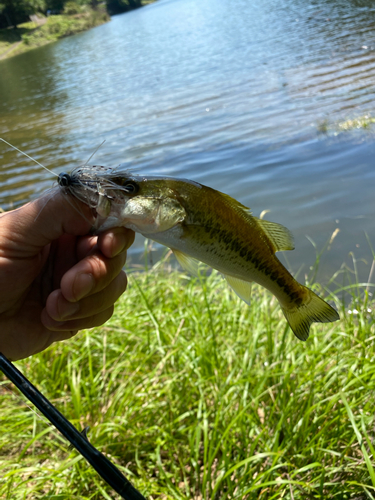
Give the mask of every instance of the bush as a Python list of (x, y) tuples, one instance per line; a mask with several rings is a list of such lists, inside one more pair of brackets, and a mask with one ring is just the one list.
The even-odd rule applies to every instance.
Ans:
[(64, 14), (69, 15), (73, 15), (78, 14), (82, 12), (82, 8), (80, 5), (73, 1), (70, 1), (66, 3), (64, 9)]

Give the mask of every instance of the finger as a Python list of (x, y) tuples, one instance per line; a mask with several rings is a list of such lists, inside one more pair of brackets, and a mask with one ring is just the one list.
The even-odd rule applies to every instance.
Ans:
[[(86, 318), (73, 320), (69, 320), (58, 324), (58, 322), (44, 325), (51, 331), (66, 332), (74, 332), (79, 330), (91, 328), (99, 326), (105, 323), (113, 315), (114, 305), (101, 312)], [(43, 325), (45, 317), (42, 312), (42, 317)], [(60, 338), (56, 338), (54, 341), (60, 340)]]
[(121, 271), (126, 261), (126, 252), (123, 252), (113, 258), (109, 259), (99, 252), (95, 252), (79, 262), (64, 275), (61, 281), (61, 291), (66, 300), (70, 302), (77, 302), (83, 298), (94, 294), (106, 288)]
[(97, 244), (98, 237), (96, 236), (91, 235), (87, 235), (79, 238), (77, 242), (76, 250), (76, 254), (77, 260), (78, 261), (83, 259), (94, 250)]
[(98, 246), (101, 251), (105, 256), (109, 258), (113, 257), (126, 250), (132, 245), (134, 241), (135, 235), (134, 231), (123, 227), (116, 227), (108, 230), (102, 233), (98, 237)]
[(78, 302), (71, 302), (67, 301), (60, 290), (53, 291), (49, 296), (46, 303), (45, 312), (43, 315), (43, 324), (48, 328), (62, 322), (69, 320), (82, 319), (89, 317), (95, 313), (99, 313), (107, 309), (113, 305), (121, 295), (125, 292), (127, 284), (127, 278), (125, 272), (122, 271), (105, 289), (97, 293), (83, 299)]
[(88, 232), (93, 222), (93, 216), (90, 208), (81, 202), (73, 199), (60, 190), (47, 197), (42, 197), (15, 210), (6, 213), (1, 216), (1, 231), (5, 230), (5, 234), (12, 234), (12, 241), (15, 246), (22, 244), (24, 253), (27, 250), (33, 253), (59, 237), (65, 233), (73, 235), (84, 235)]
[(131, 230), (123, 227), (118, 227), (109, 229), (98, 236), (94, 236), (90, 235), (82, 237), (77, 244), (77, 256), (78, 260), (82, 260), (88, 254), (93, 251), (96, 244), (98, 248), (106, 257), (111, 258), (128, 249), (134, 242), (135, 233)]
[(72, 235), (64, 234), (57, 240), (53, 241), (50, 247), (47, 275), (48, 282), (52, 281), (53, 290), (60, 288), (61, 280), (65, 273), (77, 263), (76, 251), (77, 237)]
[(78, 332), (80, 330), (68, 330), (64, 331), (49, 331), (49, 345), (53, 344), (53, 343), (61, 341), (70, 339), (75, 336)]

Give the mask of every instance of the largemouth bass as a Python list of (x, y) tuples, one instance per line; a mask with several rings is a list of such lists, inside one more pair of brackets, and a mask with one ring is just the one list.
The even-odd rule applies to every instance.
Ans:
[(124, 226), (170, 248), (183, 268), (196, 275), (198, 262), (203, 262), (220, 272), (240, 298), (249, 304), (251, 292), (251, 283), (256, 282), (275, 295), (292, 330), (300, 340), (308, 339), (310, 325), (314, 322), (332, 322), (340, 319), (337, 311), (308, 288), (298, 283), (277, 258), (274, 252), (294, 249), (293, 239), (289, 230), (280, 224), (260, 219), (252, 215), (249, 209), (228, 195), (193, 181), (173, 178), (136, 175), (102, 167), (83, 167), (74, 170), (71, 174), (60, 174), (59, 183), (64, 189), (93, 208), (97, 216), (96, 228), (100, 230), (118, 226)]

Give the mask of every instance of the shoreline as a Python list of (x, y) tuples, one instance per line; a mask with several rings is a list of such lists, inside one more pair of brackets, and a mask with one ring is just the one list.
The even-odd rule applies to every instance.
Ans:
[(28, 51), (56, 41), (63, 38), (85, 31), (110, 21), (111, 18), (105, 9), (100, 9), (94, 10), (90, 8), (84, 8), (82, 12), (71, 15), (62, 14), (60, 15), (52, 15), (46, 18), (39, 18), (37, 22), (28, 22), (19, 25), (17, 29), (0, 29), (0, 60), (7, 59)]

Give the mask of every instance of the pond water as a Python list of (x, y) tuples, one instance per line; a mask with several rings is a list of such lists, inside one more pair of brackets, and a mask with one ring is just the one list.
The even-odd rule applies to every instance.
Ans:
[[(58, 173), (84, 163), (99, 144), (106, 141), (95, 155), (94, 164), (134, 166), (141, 172), (189, 178), (225, 192), (252, 208), (255, 216), (268, 209), (267, 218), (286, 225), (294, 233), (296, 249), (286, 254), (288, 268), (305, 275), (316, 259), (312, 239), (320, 250), (336, 229), (340, 230), (330, 248), (322, 257), (318, 278), (325, 283), (345, 261), (350, 266), (352, 252), (358, 261), (359, 278), (366, 282), (372, 261), (372, 253), (366, 236), (375, 245), (374, 216), (375, 136), (373, 127), (345, 130), (339, 124), (350, 119), (375, 113), (375, 8), (372, 1), (330, 0), (161, 0), (144, 8), (114, 17), (110, 23), (58, 42), (0, 62), (0, 135)], [(54, 182), (50, 174), (6, 146), (0, 144), (0, 206), (5, 209), (23, 204), (49, 188)], [(135, 263), (143, 250), (143, 241), (138, 237), (130, 255)]]

